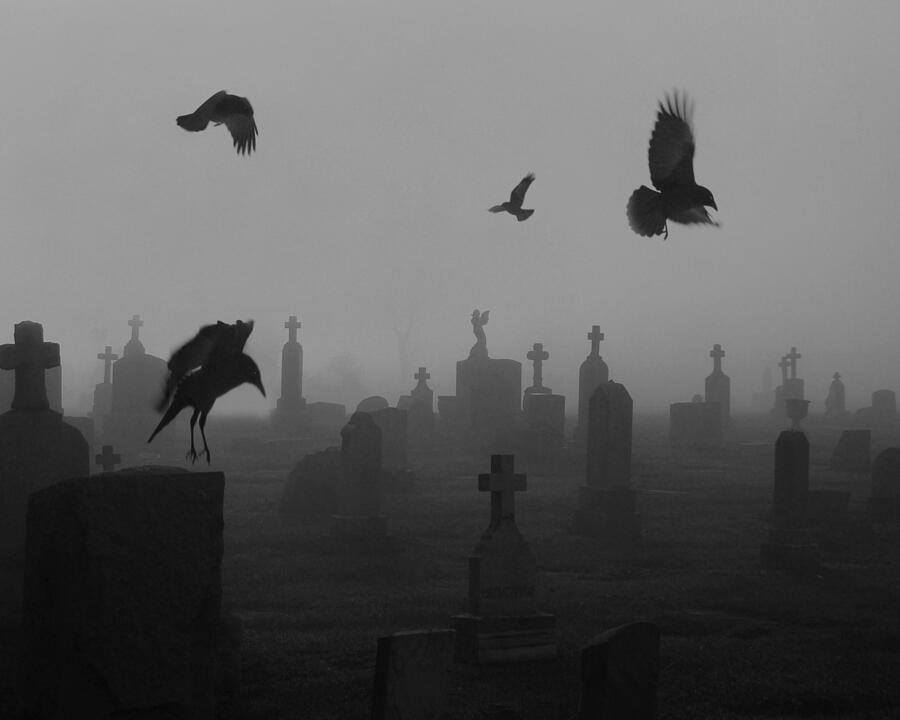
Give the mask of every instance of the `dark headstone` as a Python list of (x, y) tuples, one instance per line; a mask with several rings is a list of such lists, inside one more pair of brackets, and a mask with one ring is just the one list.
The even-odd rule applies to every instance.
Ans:
[(215, 702), (214, 690), (220, 627), (224, 476), (220, 473), (188, 473), (171, 468), (132, 470), (66, 481), (33, 494), (29, 501), (23, 618), (24, 634), (21, 682), (25, 713), (28, 718), (76, 718), (129, 717), (153, 708), (166, 710), (172, 717), (213, 718)]
[(381, 431), (382, 444), (381, 457), (381, 466), (384, 471), (391, 472), (403, 472), (408, 468), (407, 455), (407, 443), (408, 411), (397, 408), (385, 408), (370, 413), (375, 423)]
[(526, 420), (525, 438), (526, 450), (526, 457), (529, 463), (536, 467), (543, 468), (553, 467), (560, 459), (565, 441), (565, 396), (553, 394), (533, 394), (528, 399), (525, 416)]
[(809, 476), (809, 443), (804, 432), (791, 430), (781, 432), (776, 442), (772, 516), (768, 541), (761, 546), (761, 559), (766, 568), (802, 573), (818, 569), (818, 550), (809, 533), (808, 510)]
[(370, 396), (362, 400), (358, 405), (355, 412), (365, 412), (370, 413), (390, 407), (389, 403), (384, 397), (375, 395), (377, 396)]
[(456, 375), (456, 395), (460, 410), (470, 429), (479, 435), (488, 436), (513, 427), (520, 413), (522, 392), (521, 387), (521, 362), (505, 359), (479, 359), (471, 358), (457, 362)]
[(611, 629), (595, 637), (581, 653), (581, 697), (579, 707), (578, 720), (652, 720), (656, 717), (657, 703), (657, 688), (660, 671), (660, 630), (656, 624), (645, 622), (637, 622)]
[(444, 720), (450, 687), (450, 670), (453, 663), (455, 630), (428, 630), (424, 631), (400, 632), (378, 639), (371, 720)]
[(718, 403), (723, 426), (730, 422), (730, 379), (722, 370), (721, 363), (725, 353), (720, 344), (715, 344), (709, 355), (714, 359), (714, 370), (705, 380), (705, 403)]
[(838, 471), (855, 472), (866, 472), (870, 469), (871, 430), (864, 429), (862, 430), (844, 430), (841, 435), (832, 453), (830, 464), (831, 469)]
[(887, 425), (891, 424), (896, 420), (897, 412), (897, 408), (896, 395), (894, 391), (884, 389), (872, 392), (872, 419), (876, 424)]
[(104, 445), (100, 454), (95, 455), (95, 463), (100, 466), (103, 472), (111, 472), (115, 470), (115, 466), (121, 463), (121, 455), (113, 452), (113, 446), (109, 445)]
[(305, 401), (302, 394), (303, 347), (297, 340), (297, 331), (302, 326), (296, 315), (292, 315), (283, 325), (289, 332), (289, 339), (284, 345), (282, 351), (281, 380), (281, 395), (277, 401), (275, 409), (272, 414), (272, 421), (274, 426), (279, 429), (286, 430), (303, 428), (306, 424)]
[(386, 521), (381, 510), (382, 432), (368, 412), (355, 412), (342, 430), (341, 473), (337, 489), (337, 512), (332, 518), (334, 532), (340, 536), (364, 540), (376, 539), (385, 535)]
[(682, 449), (691, 450), (715, 448), (721, 446), (722, 440), (722, 416), (718, 403), (700, 402), (670, 404), (669, 433), (670, 446), (674, 449)]
[(506, 662), (530, 660), (556, 656), (555, 617), (537, 611), (536, 596), (537, 567), (535, 557), (515, 524), (514, 492), (526, 490), (526, 475), (514, 473), (514, 458), (510, 455), (493, 455), (491, 459), (491, 473), (478, 475), (479, 491), (491, 493), (491, 512), (489, 525), (469, 560), (468, 614), (454, 616), (454, 627), (457, 631), (456, 659), (468, 662)]
[(0, 368), (15, 371), (15, 393), (11, 409), (0, 416), (0, 558), (18, 555), (24, 551), (27, 499), (29, 494), (65, 479), (89, 475), (89, 447), (81, 432), (63, 421), (61, 414), (50, 409), (45, 387), (44, 372), (48, 368), (59, 364), (59, 344), (43, 342), (43, 329), (40, 324), (26, 321), (16, 324), (14, 330), (15, 343), (0, 346)]
[(830, 418), (840, 418), (846, 415), (845, 392), (845, 386), (841, 379), (840, 373), (835, 372), (825, 402), (826, 416)]
[(872, 464), (872, 495), (869, 502), (870, 515), (874, 521), (883, 521), (900, 522), (900, 447), (890, 447), (878, 454)]
[(334, 514), (337, 510), (337, 487), (340, 481), (341, 473), (340, 449), (335, 447), (305, 455), (289, 473), (279, 505), (279, 513), (283, 518), (291, 520), (307, 520)]
[(97, 432), (103, 433), (103, 420), (112, 410), (112, 363), (120, 357), (113, 353), (111, 346), (106, 346), (104, 353), (97, 354), (97, 358), (104, 361), (104, 377), (103, 382), (95, 385), (92, 410), (91, 414), (95, 421)]
[(588, 424), (589, 404), (591, 396), (599, 386), (609, 381), (609, 369), (599, 353), (599, 343), (605, 338), (598, 325), (594, 325), (587, 337), (591, 342), (591, 351), (579, 368), (578, 423), (575, 433), (575, 441), (581, 446), (584, 442)]
[(542, 372), (543, 362), (549, 358), (549, 354), (544, 348), (542, 343), (534, 343), (532, 350), (526, 354), (526, 358), (532, 361), (533, 365), (533, 384), (524, 390), (523, 409), (527, 414), (529, 400), (532, 395), (541, 394), (549, 394), (552, 392), (551, 388), (545, 387), (542, 380), (543, 377)]
[(427, 384), (427, 380), (431, 377), (425, 367), (419, 367), (417, 372), (414, 376), (418, 384), (411, 390), (407, 407), (408, 413), (408, 435), (411, 446), (418, 448), (428, 447), (433, 443), (435, 430), (434, 403), (434, 392)]

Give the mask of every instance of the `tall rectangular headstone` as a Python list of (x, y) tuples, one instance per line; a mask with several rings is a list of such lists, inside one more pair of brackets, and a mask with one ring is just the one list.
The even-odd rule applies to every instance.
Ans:
[(722, 370), (722, 358), (726, 355), (720, 344), (715, 344), (709, 355), (714, 359), (714, 370), (705, 380), (705, 403), (718, 403), (722, 424), (727, 425), (730, 421), (730, 379)]
[(337, 512), (332, 518), (332, 527), (335, 534), (346, 538), (362, 540), (377, 540), (386, 534), (386, 520), (381, 511), (382, 432), (368, 412), (355, 412), (341, 431), (342, 440), (341, 455), (341, 474), (337, 489)]
[(591, 332), (586, 336), (591, 342), (591, 352), (581, 364), (579, 370), (578, 423), (575, 432), (575, 441), (579, 446), (583, 446), (588, 426), (588, 419), (590, 398), (599, 386), (609, 381), (609, 368), (599, 353), (599, 344), (605, 337), (598, 325), (593, 325)]

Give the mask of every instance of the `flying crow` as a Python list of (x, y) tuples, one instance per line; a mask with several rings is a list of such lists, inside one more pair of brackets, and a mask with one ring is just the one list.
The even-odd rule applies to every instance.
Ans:
[(219, 125), (224, 123), (231, 134), (235, 148), (239, 154), (249, 154), (255, 149), (258, 130), (255, 121), (252, 107), (247, 98), (229, 94), (223, 90), (214, 94), (192, 113), (178, 117), (176, 121), (179, 126), (189, 131), (200, 131), (205, 130), (209, 122)]
[(204, 430), (207, 417), (217, 399), (229, 391), (244, 383), (251, 383), (265, 396), (259, 368), (253, 360), (242, 351), (253, 326), (253, 321), (243, 322), (239, 320), (233, 325), (221, 322), (203, 327), (194, 338), (173, 353), (168, 365), (170, 371), (158, 409), (162, 411), (168, 404), (168, 409), (148, 440), (148, 443), (186, 407), (194, 408), (190, 421), (191, 446), (187, 456), (194, 463), (198, 457), (194, 442), (194, 427), (199, 417), (200, 430), (208, 463), (211, 457)]
[(489, 208), (489, 212), (496, 213), (505, 211), (517, 217), (520, 222), (527, 219), (534, 213), (534, 209), (522, 209), (525, 195), (530, 185), (534, 180), (536, 176), (532, 173), (528, 173), (512, 191), (510, 196), (510, 200), (498, 205)]
[(718, 210), (712, 193), (706, 188), (697, 184), (694, 179), (693, 160), (695, 145), (691, 122), (693, 103), (689, 105), (686, 95), (675, 92), (673, 97), (666, 96), (665, 105), (660, 101), (656, 123), (651, 136), (648, 153), (651, 180), (657, 192), (643, 185), (632, 193), (627, 205), (627, 215), (630, 227), (641, 236), (668, 235), (667, 220), (684, 224), (701, 223), (720, 225), (709, 217), (706, 206)]

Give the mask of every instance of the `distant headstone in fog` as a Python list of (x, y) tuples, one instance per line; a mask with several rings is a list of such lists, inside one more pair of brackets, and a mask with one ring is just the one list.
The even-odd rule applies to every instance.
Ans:
[(360, 401), (356, 408), (356, 412), (365, 412), (369, 413), (391, 407), (385, 397), (375, 395), (377, 396), (370, 396)]
[(388, 407), (369, 413), (381, 431), (381, 466), (383, 471), (392, 472), (403, 472), (407, 470), (408, 430), (408, 410)]
[(469, 560), (468, 613), (454, 617), (453, 624), (457, 632), (456, 659), (466, 662), (503, 662), (526, 661), (554, 657), (556, 653), (556, 617), (538, 611), (536, 599), (537, 565), (534, 555), (522, 536), (515, 522), (515, 493), (526, 489), (526, 475), (514, 472), (514, 457), (510, 455), (492, 455), (491, 472), (478, 475), (478, 491), (491, 493), (490, 522)]
[(783, 399), (804, 399), (804, 381), (797, 376), (797, 361), (803, 356), (797, 351), (796, 347), (792, 347), (790, 352), (783, 359), (787, 361), (791, 376), (783, 381)]
[(530, 396), (537, 394), (551, 394), (553, 390), (543, 385), (542, 375), (543, 362), (549, 358), (549, 354), (544, 348), (542, 343), (534, 343), (532, 350), (527, 352), (526, 358), (532, 362), (533, 366), (533, 384), (524, 390), (523, 409), (527, 412)]
[(45, 385), (45, 371), (59, 365), (59, 344), (43, 341), (43, 327), (38, 323), (26, 321), (15, 324), (14, 343), (0, 346), (0, 368), (14, 372), (15, 390), (11, 409), (0, 416), (0, 558), (16, 555), (24, 551), (26, 506), (29, 494), (69, 478), (89, 475), (89, 447), (81, 432), (63, 421), (62, 416), (50, 408)]
[(831, 418), (840, 418), (846, 415), (845, 394), (845, 386), (841, 379), (840, 373), (835, 372), (825, 401), (826, 417)]
[(291, 315), (283, 325), (288, 331), (289, 337), (282, 350), (281, 379), (281, 394), (276, 403), (276, 407), (272, 415), (272, 420), (275, 426), (284, 430), (297, 428), (306, 424), (305, 410), (306, 402), (302, 395), (303, 348), (297, 339), (297, 332), (302, 326), (296, 315)]
[(605, 337), (598, 325), (593, 325), (587, 337), (591, 342), (591, 348), (590, 352), (579, 368), (578, 423), (575, 433), (576, 444), (583, 445), (588, 423), (589, 405), (590, 399), (597, 387), (609, 381), (609, 369), (599, 353), (599, 344)]
[(333, 514), (337, 511), (337, 489), (341, 479), (341, 457), (340, 448), (334, 447), (320, 451), (306, 454), (289, 473), (279, 504), (279, 513), (282, 518), (291, 521), (303, 521)]
[(455, 631), (450, 629), (399, 632), (378, 638), (371, 720), (441, 720), (445, 718), (450, 686), (450, 673), (453, 663)]
[(381, 513), (382, 432), (369, 412), (362, 411), (355, 412), (341, 431), (342, 442), (341, 453), (341, 474), (337, 489), (337, 512), (332, 518), (332, 526), (335, 534), (349, 538), (363, 540), (374, 540), (384, 536), (386, 532), (386, 519)]
[(97, 354), (97, 358), (104, 361), (104, 371), (103, 382), (95, 385), (93, 400), (92, 415), (97, 426), (96, 429), (102, 434), (104, 417), (112, 411), (112, 363), (120, 357), (112, 352), (112, 346), (106, 346), (104, 353)]
[(809, 443), (804, 433), (795, 429), (781, 432), (776, 442), (772, 514), (768, 540), (761, 546), (761, 559), (765, 568), (800, 573), (810, 572), (818, 568), (818, 550), (809, 533), (808, 503), (809, 483)]
[(850, 472), (867, 472), (870, 467), (871, 437), (871, 430), (867, 429), (842, 430), (839, 440), (832, 453), (830, 464), (831, 470)]
[(900, 447), (891, 447), (882, 451), (873, 461), (871, 470), (872, 486), (872, 493), (869, 503), (869, 512), (873, 520), (878, 521), (900, 522)]
[(705, 380), (705, 403), (718, 403), (721, 415), (722, 423), (726, 425), (730, 422), (730, 379), (722, 370), (722, 358), (726, 355), (720, 344), (715, 344), (709, 355), (713, 358), (714, 368), (712, 372)]
[(432, 376), (427, 371), (426, 367), (420, 366), (413, 378), (418, 382), (410, 394), (408, 403), (406, 407), (408, 411), (408, 433), (411, 446), (420, 448), (429, 446), (433, 442), (435, 429), (434, 406), (434, 391), (427, 385), (427, 381)]
[(100, 454), (95, 455), (95, 463), (100, 466), (104, 473), (114, 471), (116, 465), (121, 463), (121, 455), (113, 451), (113, 446), (109, 445), (104, 445)]

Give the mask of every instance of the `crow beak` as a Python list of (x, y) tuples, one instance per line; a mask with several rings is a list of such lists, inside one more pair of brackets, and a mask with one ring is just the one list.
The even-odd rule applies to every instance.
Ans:
[(259, 390), (263, 396), (264, 398), (266, 395), (263, 385), (261, 381), (258, 382), (254, 383), (253, 383)]
[(712, 200), (710, 205), (714, 210), (718, 211), (717, 205), (716, 204), (714, 200)]

